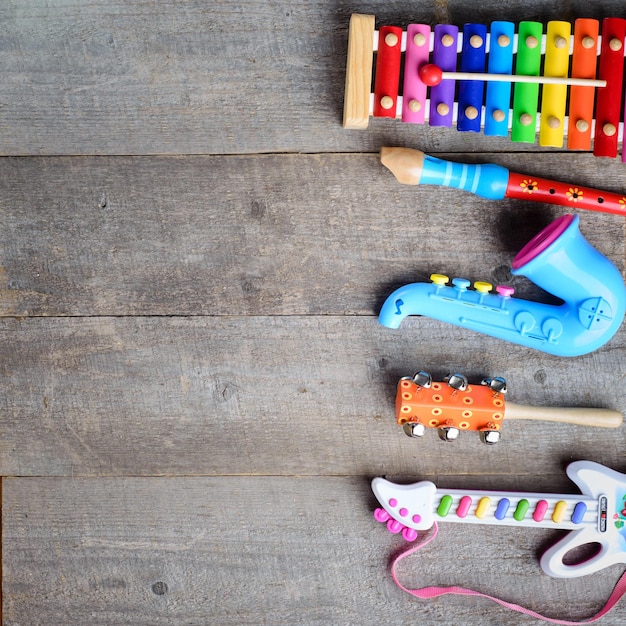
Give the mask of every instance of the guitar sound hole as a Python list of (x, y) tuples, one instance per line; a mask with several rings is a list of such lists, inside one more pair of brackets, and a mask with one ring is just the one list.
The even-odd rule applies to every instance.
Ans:
[(601, 544), (595, 542), (591, 542), (572, 549), (565, 554), (563, 558), (563, 563), (568, 566), (572, 566), (581, 564), (592, 558), (598, 554), (601, 548)]

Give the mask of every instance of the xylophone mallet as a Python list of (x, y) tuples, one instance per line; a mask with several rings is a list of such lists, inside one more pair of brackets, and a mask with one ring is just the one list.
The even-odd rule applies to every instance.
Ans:
[(605, 87), (607, 83), (605, 80), (564, 77), (539, 76), (491, 74), (487, 73), (451, 72), (442, 71), (441, 68), (434, 64), (425, 64), (420, 68), (419, 73), (420, 78), (424, 84), (430, 87), (440, 84), (442, 80), (473, 80), (499, 82), (514, 82), (538, 84), (556, 84), (574, 86), (599, 87)]
[(400, 183), (409, 185), (428, 184), (450, 187), (465, 190), (487, 199), (496, 200), (507, 198), (521, 199), (601, 212), (611, 213), (626, 216), (626, 194), (618, 194), (572, 184), (558, 182), (533, 176), (516, 173), (496, 164), (466, 164), (451, 162), (427, 155), (418, 150), (398, 147), (382, 147), (380, 153), (381, 164), (388, 168)]

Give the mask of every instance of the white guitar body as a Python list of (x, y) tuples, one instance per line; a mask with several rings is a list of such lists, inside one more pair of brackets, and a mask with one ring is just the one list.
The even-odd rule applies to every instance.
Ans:
[[(540, 561), (541, 568), (550, 576), (563, 578), (587, 575), (616, 563), (626, 563), (626, 475), (589, 461), (577, 461), (568, 466), (567, 475), (580, 489), (582, 495), (484, 491), (472, 492), (464, 490), (438, 490), (433, 482), (425, 481), (407, 485), (399, 485), (382, 478), (372, 480), (372, 489), (382, 507), (373, 514), (378, 522), (385, 522), (391, 533), (402, 532), (406, 540), (413, 541), (417, 536), (417, 531), (431, 528), (435, 522), (485, 523), (501, 525), (563, 529), (572, 531), (544, 553)], [(599, 551), (581, 563), (569, 564), (564, 563), (565, 555), (573, 549), (588, 544), (599, 544)]]

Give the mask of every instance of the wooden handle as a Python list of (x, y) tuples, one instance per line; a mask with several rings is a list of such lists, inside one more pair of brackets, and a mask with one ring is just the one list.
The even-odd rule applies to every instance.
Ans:
[(401, 184), (414, 185), (418, 185), (422, 174), (424, 158), (424, 153), (418, 150), (408, 148), (396, 147), (382, 147), (380, 151), (380, 160), (383, 166), (387, 167)]
[(576, 407), (569, 408), (553, 407), (534, 407), (507, 402), (505, 408), (505, 419), (516, 419), (539, 420), (574, 424), (578, 425), (608, 428), (617, 428), (622, 424), (623, 416), (619, 411), (608, 409)]

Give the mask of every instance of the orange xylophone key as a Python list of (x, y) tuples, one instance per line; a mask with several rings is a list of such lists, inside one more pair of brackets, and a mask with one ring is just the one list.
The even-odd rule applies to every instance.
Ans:
[[(591, 146), (591, 136), (595, 95), (594, 87), (571, 86), (570, 91), (568, 141), (568, 149), (575, 150), (589, 150)], [(575, 21), (574, 30), (574, 41), (571, 77), (594, 79), (596, 75), (598, 46), (599, 22), (594, 19), (581, 18)]]

